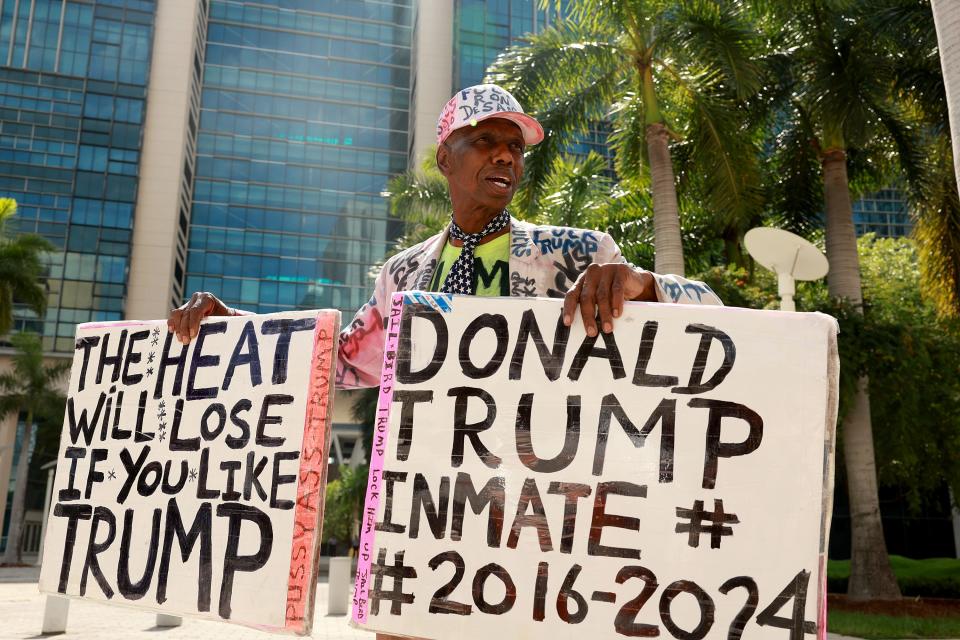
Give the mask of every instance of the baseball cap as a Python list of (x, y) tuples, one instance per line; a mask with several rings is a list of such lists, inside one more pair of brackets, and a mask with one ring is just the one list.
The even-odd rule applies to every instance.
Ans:
[(542, 127), (534, 118), (526, 114), (516, 99), (506, 90), (494, 84), (484, 84), (473, 86), (460, 90), (447, 102), (442, 111), (437, 126), (437, 145), (441, 144), (453, 131), (466, 126), (475, 126), (478, 122), (491, 118), (502, 118), (512, 121), (521, 129), (525, 143), (529, 145), (536, 144), (543, 140), (544, 134)]

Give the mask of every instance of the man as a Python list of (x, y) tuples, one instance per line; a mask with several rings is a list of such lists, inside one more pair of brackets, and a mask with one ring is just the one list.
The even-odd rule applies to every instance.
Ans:
[[(610, 235), (596, 231), (532, 224), (513, 219), (506, 210), (523, 177), (525, 146), (539, 143), (545, 135), (538, 121), (526, 114), (510, 93), (495, 85), (479, 85), (459, 91), (445, 106), (438, 121), (436, 162), (448, 182), (453, 211), (451, 223), (445, 231), (388, 259), (378, 275), (373, 296), (340, 334), (336, 382), (339, 389), (378, 386), (383, 353), (384, 326), (392, 294), (397, 291), (422, 290), (462, 294), (564, 297), (563, 313), (565, 325), (571, 325), (578, 305), (586, 333), (611, 332), (626, 299), (697, 304), (723, 304), (706, 285), (677, 276), (657, 275), (628, 264)], [(185, 344), (197, 335), (201, 321), (205, 316), (242, 315), (246, 312), (228, 308), (211, 293), (197, 292), (182, 306), (171, 311), (167, 326)]]
[[(408, 290), (426, 290), (460, 294), (564, 297), (563, 313), (565, 325), (571, 325), (577, 307), (588, 335), (611, 331), (625, 300), (636, 300), (704, 304), (723, 304), (706, 285), (676, 276), (659, 276), (627, 264), (611, 236), (595, 231), (530, 224), (511, 218), (506, 210), (523, 176), (525, 146), (539, 143), (545, 137), (539, 122), (525, 114), (511, 94), (496, 85), (479, 85), (460, 91), (445, 105), (438, 122), (436, 165), (447, 179), (453, 209), (451, 223), (445, 231), (388, 259), (378, 275), (373, 296), (340, 334), (336, 380), (338, 389), (369, 387), (379, 385), (384, 341), (384, 326), (393, 292)], [(187, 303), (171, 312), (167, 326), (185, 344), (198, 334), (201, 318), (212, 315), (240, 315), (246, 312), (228, 308), (211, 293), (197, 292)], [(394, 636), (378, 634), (376, 640), (402, 640)]]

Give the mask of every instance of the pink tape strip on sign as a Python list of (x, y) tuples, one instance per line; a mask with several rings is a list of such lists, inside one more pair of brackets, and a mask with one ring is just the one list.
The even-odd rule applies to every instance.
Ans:
[(385, 451), (387, 443), (389, 419), (393, 392), (401, 313), (403, 305), (403, 294), (397, 293), (393, 296), (389, 322), (387, 328), (379, 398), (372, 450), (370, 454), (370, 468), (367, 491), (361, 526), (361, 536), (353, 603), (352, 620), (359, 624), (367, 623), (368, 599), (371, 575), (371, 562), (374, 552), (374, 544), (376, 517), (379, 505), (380, 484), (383, 473)]
[(307, 618), (307, 604), (311, 601), (316, 582), (316, 559), (323, 513), (323, 499), (326, 481), (330, 400), (330, 384), (334, 343), (337, 338), (334, 313), (322, 313), (317, 316), (306, 412), (299, 471), (294, 526), (294, 538), (291, 556), (286, 609), (286, 630), (302, 634), (309, 632), (313, 620)]
[(818, 586), (818, 640), (826, 640), (827, 634), (827, 591), (826, 587), (827, 577), (825, 557), (822, 553), (819, 559), (820, 579)]

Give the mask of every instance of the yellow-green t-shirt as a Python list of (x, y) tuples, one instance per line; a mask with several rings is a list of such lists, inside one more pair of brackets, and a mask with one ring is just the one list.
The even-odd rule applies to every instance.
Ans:
[[(477, 296), (509, 296), (509, 249), (510, 233), (504, 233), (491, 241), (478, 245), (474, 251), (473, 288)], [(463, 247), (456, 247), (448, 241), (443, 249), (430, 286), (430, 291), (440, 291), (452, 265), (459, 258)]]

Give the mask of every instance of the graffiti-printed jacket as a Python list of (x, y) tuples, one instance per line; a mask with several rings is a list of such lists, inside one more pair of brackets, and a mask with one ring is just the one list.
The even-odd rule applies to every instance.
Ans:
[[(613, 238), (605, 233), (588, 230), (533, 224), (512, 218), (509, 264), (510, 295), (526, 297), (562, 297), (591, 263), (627, 263)], [(427, 290), (448, 235), (447, 230), (390, 258), (382, 268), (376, 280), (373, 297), (358, 311), (353, 320), (340, 334), (336, 386), (346, 389), (378, 386), (380, 379), (383, 352), (385, 317), (388, 313), (392, 294), (398, 291)], [(721, 301), (707, 285), (678, 276), (653, 274), (659, 301), (686, 304), (722, 305)]]

